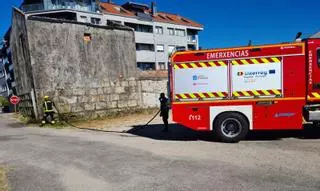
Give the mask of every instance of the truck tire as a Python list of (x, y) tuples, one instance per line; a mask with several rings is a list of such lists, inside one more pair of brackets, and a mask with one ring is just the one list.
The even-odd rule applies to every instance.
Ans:
[(249, 130), (249, 125), (248, 121), (245, 116), (239, 113), (233, 112), (226, 112), (228, 113), (223, 113), (217, 117), (217, 118), (214, 123), (214, 134), (218, 139), (220, 141), (228, 143), (236, 143), (240, 141), (245, 138)]

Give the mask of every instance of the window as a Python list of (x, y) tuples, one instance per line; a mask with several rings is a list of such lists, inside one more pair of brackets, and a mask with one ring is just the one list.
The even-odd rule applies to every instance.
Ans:
[(85, 16), (80, 16), (80, 22), (85, 22), (86, 24), (87, 20), (87, 17)]
[(182, 37), (186, 35), (186, 34), (185, 30), (181, 29), (176, 29), (175, 31), (175, 35), (178, 36), (182, 36)]
[(320, 67), (320, 49), (318, 49), (317, 52), (317, 62), (319, 69)]
[(155, 70), (156, 68), (155, 67), (155, 63), (149, 62), (138, 62), (137, 65), (139, 69), (140, 67), (140, 69), (145, 71), (150, 70)]
[(139, 51), (154, 51), (154, 45), (152, 44), (147, 44), (137, 43), (136, 46), (136, 50)]
[(157, 52), (164, 52), (164, 45), (158, 44), (157, 47)]
[(168, 53), (170, 54), (175, 50), (175, 46), (173, 45), (169, 45), (168, 48)]
[(125, 22), (124, 25), (134, 29), (136, 32), (137, 28), (138, 25), (134, 23), (131, 23)]
[(85, 42), (86, 43), (90, 42), (92, 39), (92, 37), (90, 33), (84, 33), (84, 37), (83, 38)]
[(166, 69), (165, 66), (165, 62), (160, 62), (158, 63), (159, 69), (160, 70), (165, 70)]
[(0, 90), (2, 91), (0, 92), (5, 92), (7, 89), (6, 85), (2, 85)]
[(186, 47), (184, 46), (176, 46), (176, 50), (179, 51), (185, 51), (186, 49)]
[(120, 24), (121, 24), (121, 21), (111, 20), (107, 20), (107, 25)]
[(1, 71), (0, 72), (0, 78), (3, 78), (4, 76), (5, 75), (3, 70)]
[(174, 36), (174, 29), (172, 28), (168, 28), (169, 34), (169, 35)]
[(92, 17), (91, 20), (92, 25), (93, 24), (98, 24), (96, 25), (100, 24), (101, 19), (100, 18), (96, 18)]
[(147, 25), (138, 25), (136, 31), (139, 32), (153, 33), (153, 26)]
[(159, 26), (156, 26), (156, 34), (163, 34), (163, 27)]

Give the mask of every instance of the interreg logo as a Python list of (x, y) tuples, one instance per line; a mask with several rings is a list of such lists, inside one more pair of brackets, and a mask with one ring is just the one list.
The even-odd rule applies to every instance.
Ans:
[(265, 71), (254, 71), (242, 72), (238, 72), (237, 74), (238, 76), (251, 77), (265, 77), (269, 74), (276, 74), (276, 70), (274, 69), (268, 71), (267, 70)]

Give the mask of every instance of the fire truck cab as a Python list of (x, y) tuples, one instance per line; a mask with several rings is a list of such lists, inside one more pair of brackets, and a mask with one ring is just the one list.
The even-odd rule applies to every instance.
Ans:
[(317, 124), (320, 120), (320, 39), (309, 38), (299, 42), (267, 45), (205, 50), (175, 52), (171, 57), (169, 72), (171, 107), (174, 121), (194, 130), (199, 131), (212, 131), (222, 142), (237, 142), (243, 139), (250, 130), (290, 130), (303, 129), (303, 124), (307, 122)]

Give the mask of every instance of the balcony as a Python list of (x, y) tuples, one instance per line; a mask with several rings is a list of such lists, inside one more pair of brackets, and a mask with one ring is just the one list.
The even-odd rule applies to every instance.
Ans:
[(154, 51), (142, 50), (137, 50), (137, 62), (155, 62), (155, 53)]
[(154, 37), (153, 33), (141, 32), (135, 32), (135, 39), (137, 43), (149, 43), (153, 44), (154, 42)]
[(44, 11), (49, 10), (68, 9), (81, 11), (92, 12), (96, 12), (97, 10), (97, 6), (95, 2), (92, 2), (92, 4), (85, 5), (81, 5), (75, 2), (65, 2), (62, 4), (50, 4), (44, 5), (43, 3), (35, 4), (26, 4), (21, 6), (21, 9), (25, 12)]
[(197, 36), (195, 35), (188, 35), (187, 38), (188, 43), (193, 43), (191, 44), (197, 43)]

